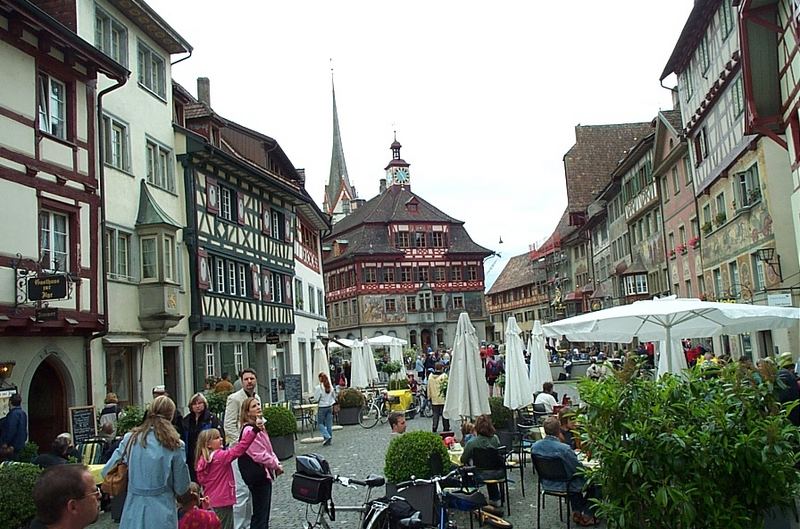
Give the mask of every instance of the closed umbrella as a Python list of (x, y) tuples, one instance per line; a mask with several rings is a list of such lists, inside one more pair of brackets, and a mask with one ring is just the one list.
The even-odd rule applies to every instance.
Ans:
[(535, 320), (533, 326), (529, 348), (531, 356), (529, 376), (531, 388), (533, 393), (541, 391), (545, 382), (552, 382), (552, 375), (548, 360), (547, 350), (545, 348), (545, 336), (542, 324), (539, 320)]
[(402, 353), (402, 344), (400, 338), (393, 338), (393, 341), (389, 345), (390, 360), (393, 362), (397, 362), (400, 364), (401, 368), (400, 372), (392, 374), (392, 379), (400, 380), (405, 378), (405, 370)]
[(678, 372), (679, 366), (673, 363), (674, 349), (680, 338), (716, 336), (724, 334), (732, 335), (761, 330), (783, 328), (796, 328), (800, 322), (800, 309), (746, 304), (708, 302), (690, 298), (678, 298), (671, 296), (661, 299), (645, 300), (584, 314), (544, 325), (545, 329), (561, 334), (574, 341), (632, 342), (634, 336), (643, 341), (664, 341), (672, 352), (666, 355), (666, 372)]
[(330, 370), (328, 358), (324, 345), (320, 339), (317, 339), (315, 343), (313, 351), (312, 372), (312, 386), (315, 385), (320, 373), (324, 373), (330, 377), (329, 369)]
[(355, 340), (351, 348), (351, 365), (350, 386), (356, 388), (363, 388), (369, 386), (369, 376), (363, 353), (363, 344), (360, 340)]
[(481, 366), (479, 341), (474, 328), (466, 312), (462, 312), (459, 317), (455, 334), (454, 344), (452, 349), (447, 391), (443, 413), (444, 417), (450, 419), (456, 419), (460, 417), (474, 417), (491, 413), (488, 398), (488, 387), (483, 376), (483, 370)]
[(505, 333), (505, 352), (506, 356), (505, 363), (505, 381), (504, 406), (512, 410), (520, 409), (529, 405), (533, 402), (528, 371), (528, 367), (525, 362), (523, 352), (523, 342), (520, 335), (521, 331), (513, 315), (507, 321)]
[(368, 340), (363, 341), (363, 348), (362, 352), (366, 369), (367, 378), (370, 385), (376, 382), (379, 377), (375, 360), (372, 348)]

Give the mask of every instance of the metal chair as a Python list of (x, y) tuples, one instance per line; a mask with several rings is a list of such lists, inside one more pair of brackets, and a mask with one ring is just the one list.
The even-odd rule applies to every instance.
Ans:
[[(571, 482), (575, 479), (575, 476), (570, 476), (565, 469), (562, 459), (557, 458), (543, 457), (532, 453), (532, 458), (533, 466), (538, 478), (537, 485), (537, 529), (540, 529), (540, 521), (541, 511), (545, 505), (545, 496), (553, 496), (559, 498), (559, 516), (561, 521), (563, 521), (562, 505), (562, 500), (566, 500), (567, 510), (567, 528), (570, 529), (571, 525), (571, 505), (569, 499), (572, 494), (580, 494), (575, 492), (569, 492)], [(543, 486), (543, 480), (558, 482), (564, 482), (564, 491), (553, 489), (548, 489)]]
[[(523, 450), (523, 446), (522, 435), (517, 432), (497, 431), (496, 434), (505, 453), (506, 466), (509, 471), (520, 470), (520, 479), (522, 494), (525, 498), (524, 473), (526, 454)], [(516, 460), (512, 459), (512, 456), (516, 456)]]
[(547, 410), (544, 404), (538, 403), (540, 404), (533, 404), (533, 409), (534, 419), (537, 424), (541, 424), (544, 418), (551, 415)]
[(491, 447), (473, 449), (471, 457), (471, 461), (476, 470), (476, 475), (483, 484), (497, 484), (501, 491), (501, 495), (505, 501), (509, 517), (511, 513), (510, 508), (507, 466), (505, 456), (505, 447), (496, 448)]
[(79, 443), (75, 447), (80, 457), (80, 462), (87, 465), (93, 465), (102, 463), (103, 453), (107, 443), (101, 439), (90, 439), (83, 443)]

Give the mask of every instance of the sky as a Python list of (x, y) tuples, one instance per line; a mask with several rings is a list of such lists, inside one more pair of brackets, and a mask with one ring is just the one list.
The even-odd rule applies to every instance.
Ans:
[[(671, 93), (658, 80), (692, 8), (693, 0), (571, 0), (562, 2), (518, 1), (337, 1), (148, 0), (149, 4), (195, 48), (192, 57), (173, 66), (172, 77), (195, 95), (197, 77), (210, 77), (212, 106), (219, 115), (276, 139), (295, 167), (305, 168), (307, 192), (321, 205), (330, 167), (332, 140), (332, 68), (342, 139), (349, 176), (361, 199), (374, 198), (391, 156), (390, 145), (396, 132), (402, 158), (410, 164), (411, 190), (446, 213), (462, 221), (474, 241), (500, 254), (485, 261), (488, 289), (510, 257), (524, 253), (550, 236), (566, 205), (563, 156), (574, 143), (574, 126), (645, 121), (672, 107)], [(664, 81), (668, 88), (676, 83), (673, 75)]]

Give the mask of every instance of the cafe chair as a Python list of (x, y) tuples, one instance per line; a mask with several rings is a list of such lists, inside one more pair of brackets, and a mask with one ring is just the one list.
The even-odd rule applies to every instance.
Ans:
[[(559, 516), (561, 521), (563, 521), (562, 500), (566, 500), (567, 528), (570, 529), (571, 525), (571, 505), (569, 500), (570, 494), (581, 494), (577, 492), (569, 492), (571, 482), (576, 477), (568, 475), (561, 460), (557, 458), (542, 457), (532, 453), (532, 459), (534, 470), (538, 477), (537, 486), (537, 529), (540, 529), (540, 523), (541, 511), (545, 506), (545, 496), (551, 496), (559, 498)], [(544, 480), (564, 483), (564, 490), (550, 488), (546, 488), (543, 484)]]
[(90, 439), (85, 442), (77, 444), (75, 448), (80, 458), (80, 462), (86, 465), (94, 465), (102, 463), (103, 455), (106, 446), (106, 442), (101, 439)]
[[(523, 497), (525, 497), (524, 474), (525, 463), (526, 457), (526, 453), (523, 449), (522, 435), (517, 432), (498, 431), (496, 432), (502, 448), (504, 448), (506, 467), (508, 471), (519, 470), (521, 487)], [(516, 460), (512, 458), (516, 455)]]
[(497, 484), (500, 488), (502, 498), (505, 502), (509, 517), (511, 514), (509, 496), (509, 482), (505, 454), (505, 448), (485, 447), (487, 448), (475, 448), (472, 452), (471, 460), (472, 464), (475, 468), (476, 475), (479, 479), (481, 483), (486, 484), (492, 483)]
[(552, 415), (547, 410), (544, 404), (538, 403), (540, 404), (533, 404), (534, 420), (536, 424), (540, 424), (546, 417)]

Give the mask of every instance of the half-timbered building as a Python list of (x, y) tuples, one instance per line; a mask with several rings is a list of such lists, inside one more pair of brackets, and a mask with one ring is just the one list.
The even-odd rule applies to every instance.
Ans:
[(511, 258), (486, 294), (486, 301), (492, 335), (487, 337), (498, 343), (505, 343), (505, 327), (509, 317), (514, 316), (523, 333), (523, 337), (526, 342), (530, 336), (534, 320), (544, 320), (548, 307), (545, 270), (540, 267), (534, 267), (528, 252)]
[(55, 436), (68, 429), (68, 407), (92, 402), (91, 387), (100, 380), (93, 377), (89, 340), (104, 331), (107, 314), (103, 305), (101, 265), (101, 179), (98, 173), (97, 115), (99, 74), (109, 77), (117, 88), (127, 81), (128, 71), (30, 2), (0, 0), (0, 63), (2, 70), (0, 85), (0, 193), (3, 197), (0, 219), (4, 227), (0, 241), (0, 361), (3, 365), (0, 387), (14, 386), (22, 395), (30, 422), (29, 438), (41, 446), (48, 446)]
[(291, 361), (291, 335), (296, 329), (294, 318), (295, 232), (297, 214), (301, 214), (316, 231), (324, 224), (321, 214), (305, 190), (303, 178), (274, 139), (225, 119), (214, 112), (210, 104), (210, 89), (207, 78), (198, 79), (198, 99), (194, 98), (184, 89), (175, 84), (176, 141), (186, 193), (186, 238), (189, 254), (192, 301), (189, 322), (192, 334), (195, 384), (201, 388), (204, 377), (226, 373), (237, 374), (244, 366), (258, 369), (261, 395), (277, 398), (270, 385), (273, 379), (278, 386), (283, 376), (300, 368)]
[(484, 273), (483, 260), (493, 252), (473, 242), (462, 222), (447, 215), (412, 191), (408, 164), (400, 156), (401, 144), (395, 140), (391, 146), (392, 158), (386, 168), (386, 179), (381, 181), (380, 193), (334, 225), (323, 246), (323, 269), (327, 285), (326, 298), (330, 335), (343, 338), (364, 338), (382, 335), (396, 336), (408, 340), (410, 346), (426, 349), (452, 346), (459, 313), (467, 311), (482, 340), (485, 334)]

